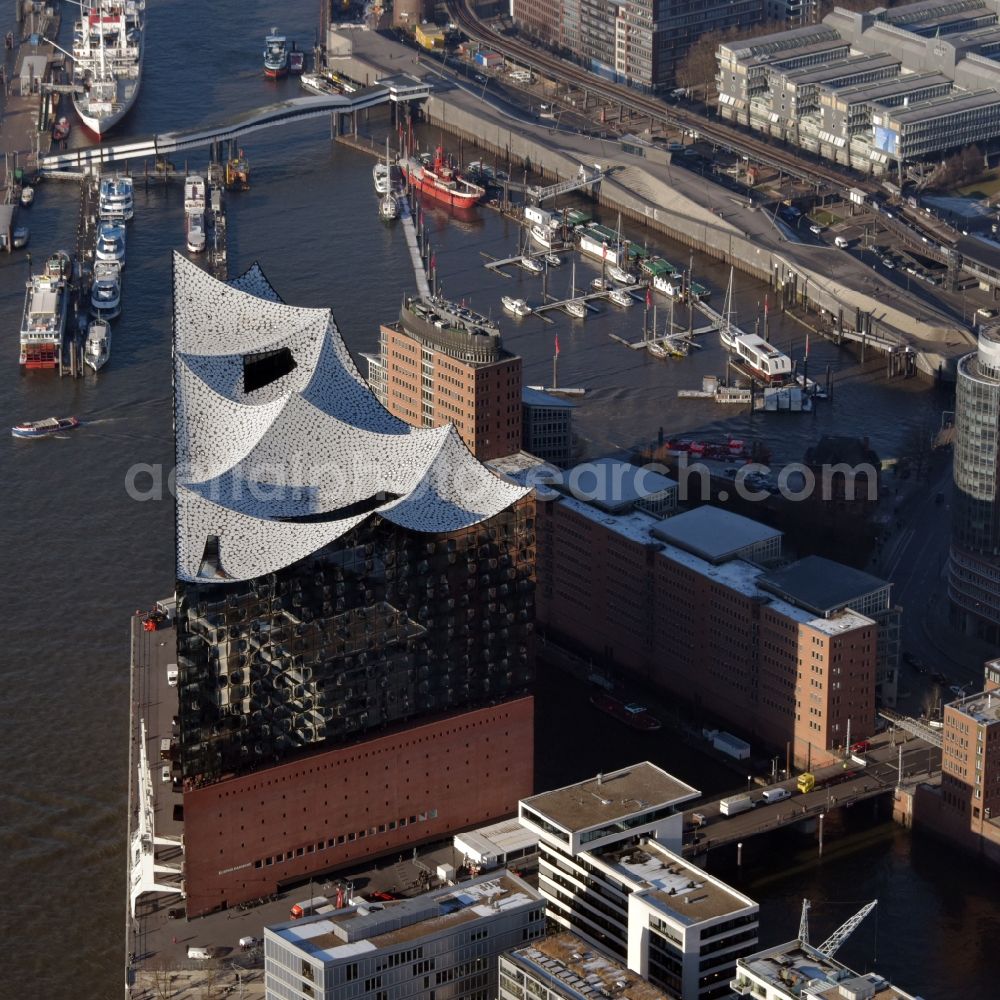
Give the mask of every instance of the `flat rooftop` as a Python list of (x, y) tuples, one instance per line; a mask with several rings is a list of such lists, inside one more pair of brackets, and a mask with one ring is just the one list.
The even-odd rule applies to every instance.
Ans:
[(457, 886), (438, 889), (414, 898), (378, 904), (356, 903), (332, 913), (303, 918), (267, 928), (291, 947), (301, 949), (324, 963), (337, 962), (354, 955), (393, 947), (440, 933), (459, 925), (537, 903), (542, 898), (535, 889), (509, 872), (494, 872)]
[(609, 457), (581, 464), (562, 474), (561, 481), (551, 484), (561, 492), (569, 493), (577, 499), (612, 512), (629, 508), (639, 501), (656, 496), (677, 487), (677, 481), (649, 469), (629, 463), (617, 458)]
[(575, 409), (577, 404), (566, 398), (557, 396), (539, 389), (524, 385), (522, 389), (522, 403), (531, 406), (540, 406), (563, 409)]
[(681, 924), (688, 925), (746, 910), (756, 905), (753, 901), (707, 875), (703, 869), (688, 863), (653, 840), (646, 840), (637, 848), (599, 853), (601, 860), (612, 865), (648, 901)]
[(522, 801), (523, 805), (564, 829), (574, 833), (660, 807), (678, 806), (699, 796), (698, 790), (648, 762), (591, 778), (579, 783), (536, 795)]
[[(559, 995), (576, 1000), (606, 1000), (607, 996), (614, 995), (617, 1000), (669, 1000), (670, 995), (644, 980), (617, 961), (602, 954), (574, 934), (563, 932), (535, 941), (529, 946), (516, 949), (508, 953), (507, 957), (545, 983)], [(626, 984), (624, 988), (617, 987), (622, 981)]]
[(783, 532), (734, 512), (706, 504), (686, 512), (680, 513), (660, 523), (652, 529), (653, 536), (692, 553), (712, 563), (722, 562), (755, 545), (774, 539), (782, 539)]
[(808, 997), (823, 1000), (844, 1000), (839, 987), (852, 985), (855, 989), (867, 987), (873, 991), (871, 1000), (914, 1000), (916, 999), (873, 973), (860, 977), (852, 970), (833, 959), (827, 957), (813, 947), (794, 941), (737, 960), (737, 976), (744, 971), (751, 973), (779, 991), (779, 995), (794, 997), (804, 996), (804, 986), (809, 985)]
[(454, 835), (453, 841), (456, 851), (472, 851), (480, 858), (490, 854), (499, 857), (531, 851), (537, 847), (538, 835), (527, 828), (516, 817), (504, 821)]
[(845, 607), (862, 597), (887, 587), (889, 583), (867, 573), (820, 556), (808, 556), (780, 569), (762, 573), (757, 582), (761, 588), (786, 600), (823, 616)]
[(1000, 691), (995, 691), (971, 695), (951, 704), (951, 707), (980, 724), (988, 725), (1000, 721)]

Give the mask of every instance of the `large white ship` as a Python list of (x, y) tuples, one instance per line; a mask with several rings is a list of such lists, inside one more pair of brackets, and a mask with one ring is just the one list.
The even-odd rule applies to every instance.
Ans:
[(83, 8), (83, 16), (74, 26), (73, 56), (74, 60), (73, 83), (78, 88), (73, 95), (74, 105), (84, 126), (99, 137), (108, 132), (128, 113), (138, 96), (141, 80), (143, 56), (143, 17), (146, 0), (98, 0), (96, 6)]

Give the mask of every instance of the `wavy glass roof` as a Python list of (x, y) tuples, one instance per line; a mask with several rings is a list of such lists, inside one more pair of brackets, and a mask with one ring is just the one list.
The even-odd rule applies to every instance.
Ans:
[(298, 308), (283, 303), (257, 265), (229, 283), (220, 282), (181, 255), (174, 254), (174, 352), (177, 483), (177, 579), (189, 581), (246, 580), (283, 568), (326, 546), (374, 514), (416, 533), (450, 533), (486, 520), (511, 506), (528, 492), (493, 475), (468, 450), (453, 427), (414, 428), (390, 414), (378, 403), (353, 363), (329, 309)]

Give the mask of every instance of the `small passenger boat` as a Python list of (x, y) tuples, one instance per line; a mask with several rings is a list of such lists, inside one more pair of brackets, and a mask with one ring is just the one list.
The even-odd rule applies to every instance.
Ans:
[(630, 307), (634, 304), (634, 300), (629, 293), (621, 289), (615, 289), (609, 293), (609, 300), (622, 307)]
[(28, 207), (33, 204), (35, 193), (34, 188), (30, 186), (26, 186), (22, 188), (20, 196), (20, 203), (22, 207)]
[(544, 266), (539, 261), (532, 257), (528, 256), (522, 256), (518, 262), (522, 268), (532, 273), (538, 274), (544, 272)]
[(52, 417), (42, 420), (18, 424), (11, 428), (12, 436), (20, 438), (34, 438), (48, 436), (64, 431), (72, 430), (80, 425), (79, 419), (74, 416), (59, 418)]
[(572, 318), (582, 319), (586, 318), (587, 312), (587, 306), (581, 299), (570, 299), (564, 305), (565, 310)]

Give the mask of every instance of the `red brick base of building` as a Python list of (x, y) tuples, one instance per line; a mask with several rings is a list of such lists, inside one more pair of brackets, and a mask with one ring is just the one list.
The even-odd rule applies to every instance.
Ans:
[(519, 799), (533, 794), (533, 698), (527, 697), (488, 708), (457, 714), (345, 747), (318, 753), (184, 793), (185, 886), (188, 916), (197, 916), (271, 893), (298, 880), (447, 836), (452, 832), (515, 814)]

